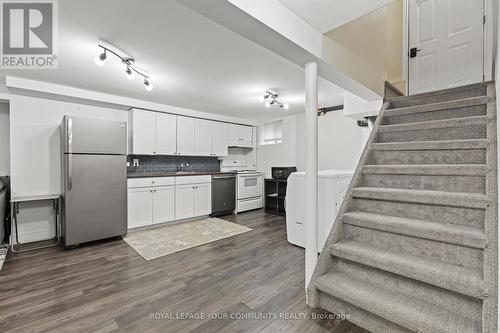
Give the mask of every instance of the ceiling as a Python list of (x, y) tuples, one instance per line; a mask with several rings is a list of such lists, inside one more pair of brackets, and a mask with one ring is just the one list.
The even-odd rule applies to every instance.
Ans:
[[(66, 0), (59, 2), (59, 70), (9, 70), (0, 72), (2, 80), (8, 75), (60, 84), (202, 111), (256, 120), (264, 120), (304, 112), (304, 72), (302, 68), (171, 0), (151, 0), (145, 1), (123, 0)], [(117, 59), (109, 58), (104, 67), (95, 66), (94, 59), (99, 51), (97, 44), (101, 38), (135, 57), (137, 65), (151, 74), (155, 90), (147, 92), (138, 76), (132, 81), (126, 79), (123, 64)], [(321, 78), (319, 84), (319, 103), (321, 107), (342, 104), (344, 90)], [(273, 107), (267, 110), (258, 99), (268, 87), (277, 91), (282, 99), (290, 104), (289, 111)]]
[(394, 0), (279, 0), (287, 7), (292, 10), (320, 32), (325, 33), (335, 28), (362, 16), (393, 1)]

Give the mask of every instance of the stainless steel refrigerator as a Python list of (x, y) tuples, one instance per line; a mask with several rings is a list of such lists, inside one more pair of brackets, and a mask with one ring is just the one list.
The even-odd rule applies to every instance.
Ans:
[(127, 186), (126, 163), (127, 139), (127, 123), (123, 122), (65, 116), (62, 123), (62, 152), (63, 174), (62, 236), (66, 247), (96, 240), (125, 235), (127, 231)]

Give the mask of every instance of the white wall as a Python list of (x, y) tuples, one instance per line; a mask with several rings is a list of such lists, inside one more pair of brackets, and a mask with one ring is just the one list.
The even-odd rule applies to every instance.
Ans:
[[(10, 142), (11, 158), (10, 165), (12, 181), (11, 196), (41, 195), (61, 193), (61, 143), (60, 125), (64, 115), (69, 115), (121, 121), (127, 121), (127, 112), (122, 110), (104, 108), (25, 96), (12, 95), (10, 102)], [(19, 236), (21, 242), (30, 242), (54, 237), (54, 218), (49, 201), (23, 205), (19, 218)]]
[(10, 142), (9, 117), (9, 104), (0, 102), (0, 176), (10, 174), (10, 150), (9, 146)]
[[(359, 127), (354, 119), (344, 116), (342, 111), (332, 111), (323, 116), (318, 117), (318, 166), (319, 170), (334, 169), (354, 169), (357, 165), (363, 149), (369, 134), (368, 129)], [(297, 149), (296, 153), (298, 170), (305, 170), (306, 159), (305, 158), (306, 150), (305, 139), (306, 135), (305, 128), (305, 114), (301, 114), (297, 116)]]
[[(331, 169), (354, 169), (357, 165), (363, 149), (369, 135), (369, 132), (367, 128), (358, 127), (354, 119), (344, 116), (341, 111), (327, 113), (325, 116), (318, 117), (318, 167), (320, 170)], [(266, 176), (270, 176), (270, 168), (273, 166), (296, 166), (299, 171), (305, 170), (306, 159), (305, 158), (306, 149), (305, 114), (304, 113), (297, 115), (283, 118), (283, 143), (275, 145), (259, 145), (257, 151), (257, 158), (258, 170), (266, 173)]]
[(10, 132), (12, 191), (12, 196), (43, 195), (61, 192), (61, 154), (60, 125), (64, 115), (69, 115), (121, 121), (127, 121), (127, 111), (104, 108), (31, 97), (27, 96), (12, 95), (10, 105), (10, 119), (11, 123)]
[[(296, 166), (296, 116), (290, 116), (282, 119), (283, 121), (283, 143), (272, 145), (260, 145), (261, 139), (258, 140), (257, 153), (257, 170), (264, 172), (266, 177), (271, 177), (271, 167), (290, 166)], [(259, 127), (259, 133), (262, 133)]]

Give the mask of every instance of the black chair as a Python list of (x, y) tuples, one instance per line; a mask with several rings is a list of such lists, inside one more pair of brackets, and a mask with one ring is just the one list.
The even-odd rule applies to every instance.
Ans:
[(8, 243), (8, 241), (10, 234), (10, 179), (8, 176), (0, 177), (0, 244), (4, 243)]

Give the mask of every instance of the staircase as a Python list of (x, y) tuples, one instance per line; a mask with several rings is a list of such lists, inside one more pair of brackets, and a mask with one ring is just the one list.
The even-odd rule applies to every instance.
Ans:
[(497, 158), (495, 83), (489, 82), (412, 96), (392, 98), (386, 102), (377, 120), (331, 232), (320, 257), (307, 291), (308, 305), (337, 313), (348, 313), (352, 322), (372, 332), (487, 333), (497, 332)]

